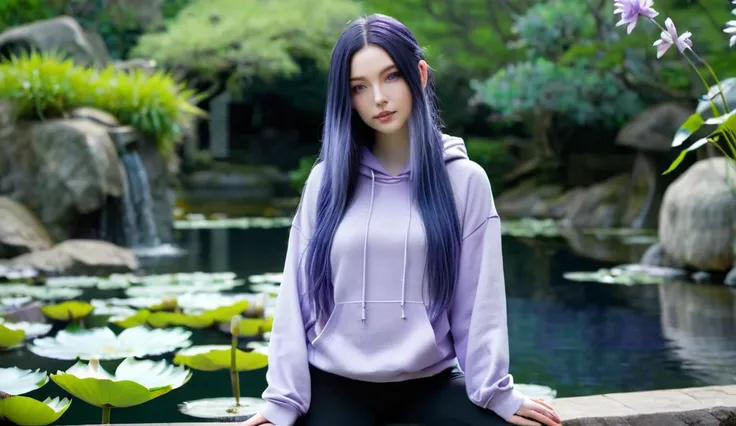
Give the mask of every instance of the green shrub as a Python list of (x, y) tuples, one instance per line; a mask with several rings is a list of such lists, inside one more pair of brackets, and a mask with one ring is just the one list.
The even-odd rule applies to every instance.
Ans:
[(10, 61), (0, 64), (0, 99), (10, 100), (15, 106), (15, 110), (21, 118), (40, 119), (63, 116), (65, 112), (78, 107), (89, 107), (106, 111), (114, 115), (121, 124), (133, 126), (143, 133), (154, 137), (161, 152), (170, 153), (181, 135), (183, 124), (193, 115), (203, 116), (203, 112), (194, 105), (195, 93), (173, 79), (169, 74), (158, 71), (151, 73), (140, 70), (134, 70), (127, 73), (110, 67), (100, 70), (77, 66), (71, 61), (53, 53), (34, 53), (13, 57)]
[(305, 183), (317, 159), (317, 155), (308, 155), (300, 158), (299, 164), (298, 168), (293, 170), (289, 172), (289, 175), (291, 182), (292, 187), (296, 190), (301, 193)]
[(513, 170), (515, 163), (508, 146), (506, 142), (499, 140), (493, 140), (478, 138), (468, 138), (466, 141), (466, 147), (469, 158), (479, 164), (486, 172), (490, 181), (495, 196), (503, 191), (503, 176)]

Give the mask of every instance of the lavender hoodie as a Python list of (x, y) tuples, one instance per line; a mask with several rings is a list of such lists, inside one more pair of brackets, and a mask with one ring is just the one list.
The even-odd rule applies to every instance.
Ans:
[(425, 235), (419, 210), (411, 201), (408, 168), (396, 176), (391, 176), (367, 148), (363, 150), (356, 194), (336, 232), (331, 254), (335, 307), (324, 328), (310, 320), (302, 258), (315, 228), (316, 202), (324, 169), (320, 163), (309, 174), (290, 232), (283, 279), (269, 346), (268, 386), (262, 395), (267, 404), (261, 415), (277, 426), (291, 426), (311, 405), (309, 364), (319, 369), (356, 380), (375, 382), (394, 382), (433, 375), (457, 364), (465, 373), (468, 398), (476, 405), (492, 410), (507, 420), (519, 409), (524, 397), (513, 386), (513, 377), (508, 373), (509, 364), (506, 305), (501, 248), (500, 222), (494, 205), (489, 181), (484, 170), (468, 158), (463, 140), (443, 134), (444, 157), (453, 187), (463, 236), (458, 287), (450, 311), (431, 323), (428, 314), (428, 289), (424, 278), (425, 254)]

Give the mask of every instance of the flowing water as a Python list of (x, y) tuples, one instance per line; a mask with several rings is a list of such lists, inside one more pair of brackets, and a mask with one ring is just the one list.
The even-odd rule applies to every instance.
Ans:
[[(717, 384), (736, 383), (736, 295), (725, 287), (675, 283), (629, 287), (568, 281), (562, 277), (563, 272), (612, 266), (577, 256), (559, 244), (504, 237), (505, 270), (507, 285), (512, 372), (517, 383), (533, 383), (551, 387), (562, 397), (612, 392), (651, 390)], [(287, 229), (179, 230), (179, 245), (190, 252), (186, 257), (147, 259), (149, 273), (185, 271), (235, 272), (240, 276), (281, 271), (286, 247)], [(112, 423), (173, 422), (190, 422), (199, 420), (179, 414), (176, 406), (182, 401), (231, 395), (228, 371), (215, 372), (195, 372), (190, 382), (183, 387), (144, 405), (112, 411)], [(45, 359), (21, 350), (0, 355), (0, 365), (44, 369), (50, 372), (70, 367), (71, 362)], [(100, 410), (76, 399), (58, 424), (90, 424), (99, 422)], [(242, 395), (258, 397), (265, 386), (265, 369), (241, 374)], [(194, 331), (194, 344), (227, 344), (230, 337), (216, 330)], [(66, 396), (53, 382), (27, 395), (33, 397)], [(94, 297), (123, 297), (122, 293), (108, 292)], [(102, 362), (111, 372), (118, 362)]]
[(122, 153), (121, 160), (126, 172), (126, 176), (123, 206), (123, 225), (127, 248), (136, 248), (157, 247), (160, 243), (153, 215), (153, 203), (146, 170), (137, 151)]

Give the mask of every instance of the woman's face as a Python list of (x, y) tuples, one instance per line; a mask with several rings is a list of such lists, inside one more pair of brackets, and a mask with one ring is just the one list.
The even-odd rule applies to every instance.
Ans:
[(351, 62), (350, 88), (353, 107), (365, 123), (378, 132), (389, 134), (402, 130), (410, 117), (412, 108), (412, 97), (409, 87), (388, 53), (378, 46), (368, 44), (354, 55)]

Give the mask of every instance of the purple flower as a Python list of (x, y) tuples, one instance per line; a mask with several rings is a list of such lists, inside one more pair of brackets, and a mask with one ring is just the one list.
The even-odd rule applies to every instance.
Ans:
[(678, 36), (675, 26), (671, 18), (667, 18), (665, 24), (667, 31), (661, 32), (661, 38), (654, 42), (653, 46), (657, 46), (657, 58), (661, 58), (672, 45), (676, 45), (680, 52), (683, 53), (686, 49), (690, 49), (692, 46), (692, 42), (689, 37), (692, 35), (689, 31)]
[(658, 15), (659, 13), (652, 8), (653, 4), (653, 0), (615, 0), (614, 5), (615, 9), (614, 14), (621, 13), (621, 19), (615, 26), (619, 26), (628, 24), (627, 30), (627, 34), (630, 34), (636, 26), (639, 17), (641, 16), (652, 19)]

